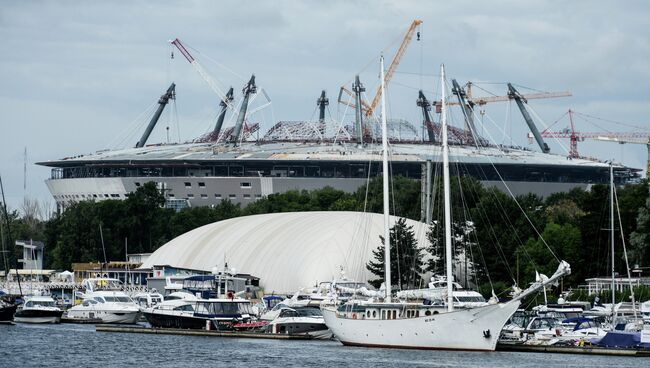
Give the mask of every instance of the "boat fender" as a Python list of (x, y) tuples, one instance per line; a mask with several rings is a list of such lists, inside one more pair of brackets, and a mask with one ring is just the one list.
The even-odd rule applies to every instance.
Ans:
[(352, 319), (357, 319), (357, 314), (355, 313), (352, 314)]

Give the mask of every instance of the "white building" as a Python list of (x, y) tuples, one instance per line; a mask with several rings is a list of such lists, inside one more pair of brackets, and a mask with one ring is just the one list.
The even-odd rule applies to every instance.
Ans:
[[(383, 234), (383, 215), (357, 212), (294, 212), (257, 215), (235, 218), (214, 223), (195, 229), (172, 240), (155, 251), (143, 264), (142, 268), (152, 269), (156, 266), (169, 266), (164, 269), (191, 270), (209, 272), (216, 268), (223, 269), (225, 264), (239, 272), (254, 275), (260, 278), (260, 286), (268, 293), (287, 293), (314, 286), (319, 282), (340, 278), (341, 270), (345, 271), (348, 278), (360, 281), (377, 278), (366, 269), (366, 265), (373, 256), (371, 252), (381, 245), (379, 236)], [(426, 237), (427, 229), (424, 223), (407, 220), (407, 224), (412, 226), (420, 247), (427, 247)]]

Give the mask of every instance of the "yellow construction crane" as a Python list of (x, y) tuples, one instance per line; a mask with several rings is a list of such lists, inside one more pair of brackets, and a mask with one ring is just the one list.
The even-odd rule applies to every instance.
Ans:
[[(513, 96), (509, 95), (501, 96), (492, 96), (476, 97), (472, 96), (472, 82), (468, 82), (466, 87), (467, 93), (466, 101), (472, 105), (472, 106), (477, 105), (482, 106), (488, 103), (508, 101), (513, 99)], [(573, 94), (569, 91), (563, 91), (561, 92), (544, 92), (528, 94), (521, 94), (521, 97), (526, 100), (535, 99), (555, 98), (562, 97), (569, 97)], [(447, 105), (459, 105), (460, 102), (449, 101)]]
[[(393, 75), (414, 35), (417, 28), (423, 21), (415, 19), (410, 25), (393, 59), (384, 76), (384, 85), (387, 86)], [(362, 107), (366, 117), (371, 116), (375, 107), (376, 107), (381, 96), (381, 86), (379, 86), (370, 105), (363, 101), (361, 103)], [(346, 92), (349, 96), (353, 96), (353, 92), (348, 89), (344, 86), (341, 86), (341, 91)], [(340, 99), (341, 94), (339, 94), (339, 102), (355, 108), (356, 106)], [(419, 31), (418, 33), (418, 41), (419, 39)]]

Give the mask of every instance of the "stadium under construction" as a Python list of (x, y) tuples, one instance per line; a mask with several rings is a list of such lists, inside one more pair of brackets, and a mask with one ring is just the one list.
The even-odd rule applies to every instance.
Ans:
[[(271, 103), (265, 91), (257, 86), (254, 74), (244, 85), (240, 98), (235, 100), (233, 87), (224, 93), (182, 43), (177, 39), (171, 42), (206, 81), (221, 100), (213, 130), (194, 140), (180, 144), (146, 144), (167, 103), (175, 98), (175, 83), (158, 99), (158, 106), (143, 134), (133, 148), (104, 151), (38, 163), (52, 168), (52, 176), (46, 182), (60, 210), (78, 201), (90, 200), (123, 199), (146, 182), (154, 181), (166, 196), (168, 207), (211, 206), (226, 200), (244, 205), (274, 193), (328, 187), (353, 192), (366, 183), (369, 178), (380, 175), (381, 144), (376, 137), (380, 136), (376, 115), (373, 111), (380, 97), (379, 91), (370, 102), (364, 99), (364, 88), (357, 75), (350, 86), (341, 87), (338, 102), (347, 105), (354, 113), (353, 123), (347, 124), (324, 118), (329, 101), (324, 90), (317, 100), (319, 119), (312, 121), (278, 121), (260, 138), (260, 123), (253, 123), (250, 115)], [(464, 128), (452, 127), (449, 133), (451, 171), (452, 175), (472, 175), (488, 186), (493, 186), (517, 194), (533, 193), (544, 196), (578, 187), (587, 188), (591, 185), (609, 181), (609, 164), (596, 160), (550, 153), (549, 148), (527, 109), (528, 99), (569, 96), (569, 92), (522, 94), (509, 82), (507, 96), (474, 97), (471, 92), (471, 83), (461, 86), (453, 78), (449, 84), (454, 101), (448, 101), (462, 112)], [(393, 119), (388, 121), (392, 176), (401, 176), (422, 181), (424, 193), (427, 181), (441, 160), (439, 112), (441, 101), (429, 101), (420, 89), (415, 105), (421, 112), (422, 122), (415, 125), (405, 120)], [(475, 107), (497, 101), (514, 101), (540, 150), (536, 151), (515, 147), (498, 145), (480, 136), (474, 122), (476, 114)], [(411, 25), (385, 76), (386, 84), (420, 23), (416, 20)], [(640, 179), (640, 170), (614, 164), (616, 182), (623, 183)], [(257, 96), (268, 101), (255, 108), (250, 106)], [(233, 123), (230, 127), (224, 128), (227, 113)]]

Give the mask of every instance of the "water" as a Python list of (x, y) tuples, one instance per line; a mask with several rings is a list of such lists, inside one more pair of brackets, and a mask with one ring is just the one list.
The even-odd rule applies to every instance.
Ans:
[(0, 325), (0, 367), (35, 367), (39, 366), (76, 367), (94, 367), (101, 368), (130, 366), (135, 367), (214, 367), (218, 366), (237, 367), (396, 367), (545, 367), (600, 367), (605, 365), (618, 368), (648, 366), (649, 358), (591, 356), (556, 354), (500, 352), (482, 353), (385, 349), (373, 349), (345, 347), (335, 341), (292, 341), (142, 334), (95, 332), (93, 325), (31, 325), (19, 324), (14, 326)]

